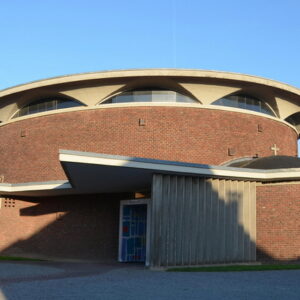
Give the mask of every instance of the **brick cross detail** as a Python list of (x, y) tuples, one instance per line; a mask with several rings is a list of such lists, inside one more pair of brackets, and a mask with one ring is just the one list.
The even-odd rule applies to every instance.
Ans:
[(277, 155), (277, 153), (280, 149), (280, 147), (279, 149), (275, 143), (270, 149), (273, 151), (275, 156)]

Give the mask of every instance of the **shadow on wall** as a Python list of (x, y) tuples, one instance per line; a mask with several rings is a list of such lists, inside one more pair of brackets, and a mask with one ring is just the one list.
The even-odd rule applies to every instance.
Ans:
[(246, 262), (255, 261), (256, 257), (255, 241), (255, 202), (251, 204), (250, 183), (239, 182), (227, 180), (209, 179), (187, 176), (175, 176), (156, 174), (153, 179), (152, 200), (152, 210), (153, 216), (151, 230), (151, 266), (160, 267), (187, 265), (194, 265), (214, 263)]
[(1, 255), (9, 255), (42, 258), (73, 259), (113, 261), (117, 259), (119, 220), (119, 205), (120, 199), (131, 199), (133, 196), (126, 194), (116, 194), (114, 195), (96, 195), (70, 196), (46, 198), (41, 198), (34, 200), (26, 198), (19, 198), (15, 200), (15, 207), (3, 207), (0, 214), (2, 235)]
[[(152, 200), (152, 208), (153, 216), (151, 230), (152, 235), (151, 244), (151, 265), (157, 267), (165, 267), (175, 265), (194, 265), (206, 263), (242, 262), (260, 260), (276, 261), (278, 258), (255, 246), (256, 224), (256, 208), (255, 204), (256, 184), (252, 182), (212, 179), (208, 179), (186, 176), (173, 176), (156, 174), (153, 181)], [(277, 245), (283, 248), (291, 245)]]
[[(162, 265), (199, 264), (207, 262), (224, 262), (253, 261), (250, 251), (256, 251), (257, 260), (273, 261), (278, 260), (261, 249), (255, 248), (255, 244), (251, 239), (249, 233), (249, 226), (246, 212), (248, 203), (242, 201), (241, 186), (236, 182), (231, 182), (227, 184), (225, 180), (202, 182), (193, 178), (182, 180), (183, 176), (173, 179), (169, 176), (165, 178), (160, 187), (156, 187), (162, 201), (157, 201), (158, 194), (153, 193), (152, 200), (152, 210), (151, 243), (155, 246), (151, 251), (155, 266)], [(118, 256), (119, 210), (120, 200), (133, 199), (132, 194), (115, 194), (113, 195), (90, 195), (43, 198), (15, 198), (13, 207), (1, 207), (0, 212), (0, 228), (1, 238), (0, 243), (1, 255), (9, 255), (40, 258), (92, 260), (110, 262), (116, 261)]]

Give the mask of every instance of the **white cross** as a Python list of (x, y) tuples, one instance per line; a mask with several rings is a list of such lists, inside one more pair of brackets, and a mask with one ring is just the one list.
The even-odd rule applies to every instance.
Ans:
[(274, 151), (274, 155), (276, 156), (278, 151), (280, 150), (280, 147), (279, 149), (275, 143), (270, 149), (273, 151)]

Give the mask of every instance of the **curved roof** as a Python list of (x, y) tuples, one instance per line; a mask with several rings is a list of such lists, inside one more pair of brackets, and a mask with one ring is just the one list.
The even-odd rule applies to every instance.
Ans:
[(279, 169), (296, 168), (300, 168), (300, 158), (296, 157), (288, 156), (270, 156), (268, 157), (263, 157), (240, 162), (241, 163), (236, 163), (232, 165), (231, 166), (243, 168), (256, 169)]
[(216, 71), (185, 69), (134, 69), (130, 70), (120, 70), (108, 71), (85, 73), (55, 77), (37, 81), (5, 89), (0, 92), (0, 97), (1, 97), (23, 91), (41, 87), (67, 83), (71, 83), (83, 81), (94, 80), (118, 78), (163, 76), (170, 77), (182, 77), (205, 78), (230, 80), (235, 81), (240, 81), (258, 84), (277, 88), (295, 94), (300, 95), (300, 89), (277, 81), (255, 76), (236, 73)]

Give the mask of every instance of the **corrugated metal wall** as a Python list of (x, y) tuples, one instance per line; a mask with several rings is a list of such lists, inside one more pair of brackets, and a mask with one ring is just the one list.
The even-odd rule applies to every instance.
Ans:
[(155, 267), (230, 262), (255, 261), (256, 257), (256, 182), (230, 180), (210, 179), (186, 176), (175, 176), (155, 174), (153, 177), (151, 211), (150, 266)]

